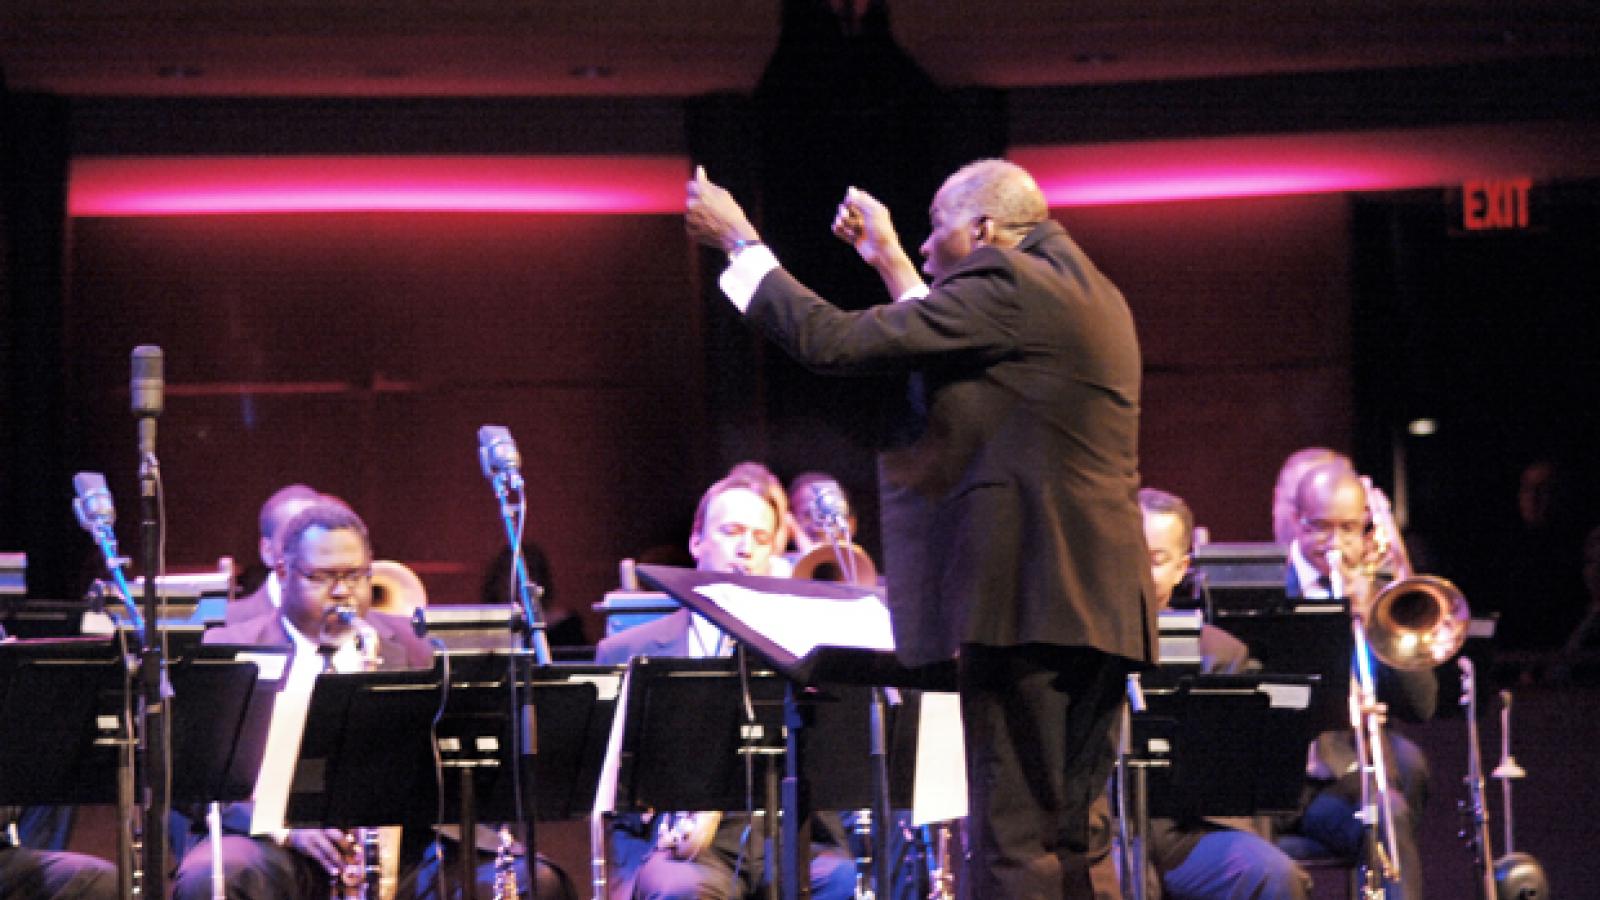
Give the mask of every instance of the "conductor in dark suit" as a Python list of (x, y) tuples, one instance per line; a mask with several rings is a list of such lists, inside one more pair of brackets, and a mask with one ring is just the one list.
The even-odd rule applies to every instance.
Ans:
[(893, 302), (850, 313), (817, 296), (782, 267), (731, 196), (700, 173), (687, 185), (687, 225), (691, 236), (730, 255), (721, 287), (749, 321), (799, 362), (822, 373), (901, 372), (909, 379), (901, 438), (879, 454), (885, 570), (899, 656), (910, 666), (958, 660), (968, 768), (971, 895), (986, 897), (1089, 896), (1087, 812), (1111, 768), (1110, 731), (1128, 670), (1153, 660), (1155, 608), (1136, 494), (1140, 359), (1132, 318), (1122, 295), (1057, 223), (1050, 220), (1044, 195), (1027, 171), (999, 159), (965, 166), (946, 180), (930, 206), (932, 232), (921, 248), (928, 287), (900, 243), (886, 208), (862, 190), (848, 190), (833, 227), (880, 275)]
[[(285, 698), (295, 691), (307, 695), (318, 674), (326, 670), (429, 668), (432, 664), (432, 648), (409, 631), (403, 620), (370, 612), (371, 546), (366, 527), (357, 514), (341, 504), (321, 502), (306, 507), (283, 527), (276, 572), (283, 588), (280, 608), (239, 624), (208, 630), (204, 642), (289, 647), (294, 650), (277, 707), (291, 705)], [(344, 834), (334, 829), (263, 829), (256, 801), (231, 804), (224, 810), (222, 848), (225, 886), (228, 898), (328, 896), (331, 875), (345, 862)], [(211, 847), (206, 840), (185, 854), (174, 883), (174, 900), (206, 900), (211, 897)], [(278, 709), (256, 790), (259, 798), (270, 766), (293, 754), (293, 744), (279, 745)], [(354, 613), (349, 620), (339, 614), (344, 610)]]

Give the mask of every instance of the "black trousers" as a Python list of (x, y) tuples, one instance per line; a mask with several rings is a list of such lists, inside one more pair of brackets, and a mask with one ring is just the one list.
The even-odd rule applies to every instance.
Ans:
[(961, 893), (968, 898), (1020, 900), (1093, 897), (1089, 868), (1089, 808), (1105, 786), (1114, 757), (1109, 735), (1123, 696), (1128, 661), (1090, 649), (1044, 645), (1005, 647), (964, 645), (958, 670), (968, 775), (970, 860)]

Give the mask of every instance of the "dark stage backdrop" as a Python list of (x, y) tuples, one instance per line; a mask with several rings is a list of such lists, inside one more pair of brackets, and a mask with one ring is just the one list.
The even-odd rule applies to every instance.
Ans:
[(1270, 498), (1278, 467), (1289, 452), (1313, 444), (1349, 451), (1352, 418), (1351, 357), (1350, 201), (1345, 194), (1093, 207), (1056, 211), (1055, 215), (1124, 292), (1137, 323), (1145, 365), (1141, 452), (1144, 482), (1185, 496), (1215, 540), (1267, 540), (1271, 537)]
[(572, 216), (441, 214), (337, 214), (78, 219), (72, 222), (67, 350), (74, 410), (72, 468), (106, 470), (122, 513), (119, 529), (126, 547), (137, 547), (134, 427), (128, 409), (129, 350), (138, 343), (160, 344), (166, 353), (167, 400), (159, 440), (167, 497), (169, 568), (207, 568), (222, 554), (254, 563), (256, 509), (275, 487), (299, 480), (348, 499), (370, 524), (377, 554), (415, 567), (436, 602), (477, 602), (482, 571), (504, 542), (495, 500), (476, 463), (476, 430), (484, 423), (507, 425), (520, 444), (528, 485), (529, 533), (552, 559), (558, 604), (582, 611), (615, 585), (617, 560), (676, 534), (707, 479), (701, 313), (680, 218), (670, 216)]

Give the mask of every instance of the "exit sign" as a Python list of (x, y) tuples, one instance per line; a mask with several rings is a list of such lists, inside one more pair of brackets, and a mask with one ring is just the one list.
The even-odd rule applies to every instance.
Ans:
[(1464, 181), (1461, 190), (1461, 226), (1465, 231), (1474, 232), (1526, 229), (1530, 227), (1530, 199), (1532, 179), (1523, 177), (1504, 179), (1477, 179)]

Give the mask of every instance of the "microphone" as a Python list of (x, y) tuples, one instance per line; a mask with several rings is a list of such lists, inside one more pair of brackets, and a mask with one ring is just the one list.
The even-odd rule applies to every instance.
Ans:
[(104, 474), (97, 472), (79, 472), (72, 478), (76, 497), (73, 502), (73, 509), (80, 526), (97, 538), (102, 529), (109, 529), (115, 524), (115, 508)]
[(155, 451), (155, 419), (162, 413), (164, 392), (163, 353), (160, 347), (152, 345), (139, 345), (132, 352), (132, 368), (130, 390), (132, 411), (138, 419), (138, 442), (141, 457), (153, 456)]
[(485, 425), (480, 427), (478, 434), (480, 465), (485, 476), (499, 488), (502, 482), (511, 490), (522, 490), (523, 483), (520, 471), (521, 457), (515, 442), (507, 428), (499, 425)]
[(843, 541), (849, 542), (848, 508), (845, 499), (837, 486), (825, 483), (819, 483), (814, 488), (811, 514), (814, 525), (819, 527), (832, 537), (836, 536)]

